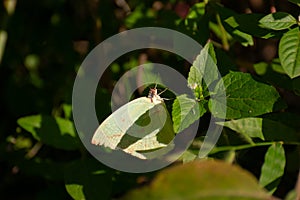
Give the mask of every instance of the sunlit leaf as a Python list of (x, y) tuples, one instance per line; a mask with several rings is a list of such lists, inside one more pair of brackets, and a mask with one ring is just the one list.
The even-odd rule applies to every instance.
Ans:
[(286, 29), (297, 23), (296, 19), (291, 15), (287, 13), (283, 12), (275, 12), (277, 13), (272, 13), (268, 15), (267, 15), (260, 20), (259, 21), (262, 27), (275, 30), (281, 30)]
[(199, 102), (193, 99), (189, 98), (185, 95), (179, 95), (181, 96), (177, 96), (177, 97), (173, 104), (172, 114), (173, 118), (173, 124), (174, 130), (176, 133), (180, 132), (186, 128), (200, 118), (206, 111), (204, 107), (203, 101)]
[[(254, 44), (253, 39), (251, 35), (238, 29), (235, 27), (231, 26), (227, 23), (224, 21), (228, 18), (232, 16), (237, 15), (237, 13), (230, 9), (226, 7), (224, 7), (218, 4), (214, 4), (214, 7), (217, 11), (220, 16), (221, 20), (222, 20), (222, 24), (226, 30), (233, 38), (244, 46), (251, 46)], [(215, 31), (217, 35), (219, 31)], [(220, 35), (219, 37), (221, 37)]]
[[(280, 97), (278, 93), (275, 88), (271, 86), (257, 81), (252, 78), (250, 74), (246, 73), (236, 72), (231, 72), (224, 77), (223, 76), (224, 85), (226, 89), (227, 105), (227, 109), (226, 118), (229, 119), (249, 117), (257, 116), (262, 114), (269, 113), (279, 108), (275, 106), (284, 107), (286, 106), (280, 101)], [(222, 102), (218, 102), (218, 99), (212, 99), (211, 103), (217, 107), (221, 107)], [(215, 116), (218, 116), (217, 112)], [(220, 104), (220, 106), (217, 105)]]
[(172, 199), (183, 200), (190, 199), (213, 200), (223, 200), (227, 199), (246, 200), (266, 200), (271, 197), (259, 186), (257, 181), (253, 175), (237, 166), (232, 165), (224, 162), (208, 160), (206, 161), (197, 161), (188, 163), (184, 165), (177, 166), (161, 171), (153, 181), (150, 186), (146, 186), (142, 188), (131, 191), (123, 198), (126, 199), (134, 200), (143, 199), (152, 200), (163, 199)]
[(279, 57), (283, 68), (286, 73), (290, 78), (294, 78), (298, 76), (300, 76), (300, 34), (299, 27), (297, 27), (293, 29), (284, 34), (280, 41), (279, 46)]
[(265, 156), (265, 160), (263, 164), (259, 181), (260, 185), (264, 187), (270, 191), (272, 193), (275, 191), (279, 183), (280, 179), (283, 175), (286, 161), (285, 158), (285, 153), (283, 147), (281, 143), (275, 143), (271, 146), (270, 146)]
[(212, 43), (207, 43), (196, 58), (192, 65), (191, 72), (189, 75), (188, 80), (188, 84), (191, 88), (194, 84), (199, 85), (201, 85), (203, 82), (208, 86), (214, 81), (218, 79), (218, 75), (216, 63), (217, 62), (216, 57)]
[(227, 121), (221, 124), (225, 125), (224, 126), (229, 128), (241, 134), (242, 134), (243, 137), (248, 138), (248, 137), (253, 138), (260, 138), (261, 140), (272, 141), (287, 141), (291, 142), (297, 140), (298, 137), (296, 131), (291, 127), (285, 124), (284, 124), (282, 120), (271, 119), (267, 118), (261, 118), (247, 117), (249, 118), (245, 118)]
[(229, 17), (224, 21), (233, 28), (241, 31), (250, 35), (262, 38), (269, 39), (267, 38), (279, 37), (283, 34), (281, 33), (283, 32), (274, 30), (261, 27), (259, 21), (265, 16), (262, 14), (253, 13), (249, 14), (239, 14), (232, 16)]
[(29, 116), (18, 119), (18, 124), (27, 131), (31, 133), (34, 138), (41, 141), (46, 144), (52, 146), (56, 148), (68, 150), (73, 150), (78, 148), (80, 143), (75, 130), (73, 122), (59, 117), (55, 117), (43, 115), (32, 115), (34, 116)]

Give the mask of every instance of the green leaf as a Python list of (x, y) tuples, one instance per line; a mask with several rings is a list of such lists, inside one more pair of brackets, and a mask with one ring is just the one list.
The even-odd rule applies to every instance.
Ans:
[(253, 13), (249, 14), (239, 14), (232, 16), (228, 17), (225, 21), (227, 24), (233, 28), (256, 37), (265, 38), (265, 39), (277, 37), (277, 38), (281, 36), (282, 32), (261, 27), (259, 21), (265, 16), (262, 14)]
[[(209, 31), (208, 22), (209, 24), (209, 19), (208, 15), (205, 15), (205, 8), (203, 2), (199, 3), (197, 3), (193, 5), (190, 9), (188, 14), (186, 18), (184, 19), (177, 20), (175, 23), (176, 25), (175, 29), (188, 35), (197, 41), (201, 44), (205, 44), (207, 41), (209, 37), (210, 32)], [(175, 43), (177, 42), (175, 39)], [(184, 45), (186, 44), (181, 44)]]
[(282, 67), (281, 62), (280, 64), (280, 59), (278, 58), (274, 58), (271, 63), (271, 66), (274, 71), (281, 74), (285, 74), (285, 72), (283, 68)]
[(298, 76), (300, 76), (300, 34), (299, 27), (297, 27), (293, 29), (284, 34), (282, 38), (280, 39), (279, 48), (279, 57), (283, 68), (286, 73), (290, 78), (294, 78)]
[[(253, 46), (254, 43), (253, 40), (252, 36), (236, 28), (229, 25), (225, 22), (226, 19), (237, 14), (237, 13), (232, 10), (222, 6), (218, 4), (213, 4), (213, 6), (217, 11), (219, 14), (222, 21), (222, 24), (226, 30), (235, 40), (239, 42), (244, 46)], [(216, 30), (214, 31), (217, 35), (219, 31), (220, 30), (216, 31)], [(220, 35), (219, 37), (221, 37)]]
[(253, 37), (251, 35), (241, 31), (237, 29), (234, 29), (232, 30), (228, 28), (226, 30), (232, 35), (234, 39), (241, 43), (242, 45), (246, 47), (249, 46), (253, 46), (254, 44)]
[(284, 149), (281, 143), (275, 143), (271, 146), (270, 146), (265, 156), (265, 160), (263, 164), (259, 181), (259, 184), (267, 189), (272, 193), (275, 191), (279, 183), (280, 179), (283, 175), (286, 161), (285, 158), (285, 154)]
[(294, 189), (290, 191), (289, 191), (287, 195), (285, 196), (284, 200), (293, 200), (297, 199), (297, 193), (295, 189)]
[(208, 86), (214, 81), (218, 79), (218, 75), (216, 63), (217, 62), (216, 55), (214, 51), (213, 44), (210, 42), (208, 42), (201, 51), (199, 55), (198, 55), (193, 63), (188, 79), (188, 84), (191, 88), (195, 88), (192, 86), (196, 85), (201, 86), (203, 82), (203, 78), (205, 83)]
[(263, 140), (264, 140), (264, 136), (262, 130), (262, 118), (243, 118), (241, 119), (233, 120), (224, 122), (224, 126), (229, 128), (243, 135), (248, 138), (248, 137), (253, 138), (259, 138)]
[(198, 69), (194, 66), (191, 66), (190, 71), (188, 77), (188, 84), (191, 89), (195, 89), (197, 87), (201, 86), (202, 82), (202, 75)]
[(111, 193), (112, 183), (111, 177), (107, 170), (102, 169), (98, 166), (101, 166), (98, 161), (92, 160), (76, 160), (65, 168), (65, 186), (67, 191), (73, 199), (77, 200), (92, 199), (109, 199)]
[(10, 135), (11, 136), (8, 136), (6, 140), (11, 143), (12, 143), (15, 150), (24, 149), (28, 149), (32, 147), (32, 142), (31, 138), (25, 137), (21, 135), (14, 137)]
[(288, 28), (297, 23), (296, 19), (291, 15), (287, 13), (283, 12), (275, 12), (277, 13), (272, 13), (266, 16), (259, 20), (259, 24), (260, 23), (262, 27), (275, 30), (283, 30)]
[(260, 63), (256, 63), (253, 65), (255, 72), (259, 75), (264, 75), (267, 71), (267, 67), (268, 69), (269, 64), (265, 62), (258, 62)]
[(298, 5), (299, 7), (300, 5), (300, 0), (288, 0), (291, 2)]
[[(280, 96), (274, 87), (268, 85), (263, 83), (258, 82), (253, 79), (250, 74), (246, 73), (236, 72), (229, 72), (223, 79), (226, 90), (227, 105), (226, 119), (240, 118), (257, 116), (262, 114), (269, 113), (277, 109), (285, 107), (283, 105), (279, 105), (280, 101)], [(223, 102), (218, 102), (218, 98), (213, 99), (209, 102), (216, 107), (222, 107)], [(214, 113), (215, 116), (218, 116), (218, 113)], [(216, 88), (219, 86), (217, 84)]]
[(205, 3), (203, 2), (199, 2), (201, 3), (197, 3), (192, 6), (189, 10), (189, 12), (186, 17), (186, 19), (198, 19), (204, 15), (205, 11)]
[(72, 106), (69, 104), (63, 104), (62, 106), (64, 113), (65, 118), (70, 119), (72, 114)]
[(148, 9), (142, 4), (140, 4), (126, 17), (124, 22), (127, 27), (131, 28), (135, 27), (146, 26), (147, 24), (151, 26), (155, 20), (155, 14), (153, 11), (153, 9)]
[(171, 167), (160, 172), (155, 179), (151, 182), (150, 186), (146, 186), (142, 188), (134, 190), (125, 195), (124, 199), (136, 200), (139, 199), (151, 200), (164, 199), (170, 199), (183, 200), (190, 199), (213, 200), (226, 200), (230, 199), (247, 200), (265, 200), (270, 198), (270, 195), (261, 189), (253, 175), (237, 166), (219, 161), (208, 160), (204, 161), (197, 161)]
[(197, 157), (198, 156), (191, 151), (188, 150), (184, 152), (181, 157), (183, 163), (186, 163), (194, 161)]
[(188, 98), (186, 95), (179, 95), (181, 96), (177, 96), (176, 100), (174, 101), (172, 110), (173, 122), (173, 127), (175, 132), (178, 133), (185, 129), (186, 128), (200, 118), (206, 111), (204, 107), (204, 101), (199, 102), (193, 99)]
[(272, 84), (273, 85), (284, 89), (291, 90), (293, 89), (292, 84), (292, 80), (288, 77), (283, 69), (279, 59), (275, 58), (276, 59), (273, 59), (271, 63), (262, 62), (254, 64), (254, 68), (257, 74), (261, 76), (263, 80), (264, 80)]
[(78, 148), (80, 143), (74, 128), (73, 122), (59, 117), (55, 117), (43, 115), (32, 115), (34, 116), (29, 116), (18, 119), (17, 123), (23, 128), (27, 131), (31, 133), (34, 138), (41, 141), (46, 144), (54, 147), (59, 149), (70, 150), (74, 150)]
[(248, 137), (253, 138), (260, 138), (261, 140), (272, 141), (279, 141), (292, 142), (297, 140), (297, 134), (295, 130), (291, 127), (283, 123), (282, 120), (277, 120), (270, 118), (253, 118), (249, 117), (251, 118), (245, 118), (234, 120), (227, 121), (223, 123), (224, 126), (229, 128), (243, 135), (248, 141), (253, 141)]

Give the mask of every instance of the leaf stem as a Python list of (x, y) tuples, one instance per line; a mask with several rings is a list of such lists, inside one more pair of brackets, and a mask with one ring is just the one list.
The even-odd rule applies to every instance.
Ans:
[[(260, 146), (269, 146), (275, 143), (280, 142), (278, 141), (274, 141), (272, 142), (267, 142), (259, 143), (249, 144), (234, 146), (226, 146), (216, 147), (209, 153), (212, 154), (213, 154), (225, 151), (230, 151), (235, 150), (233, 151), (247, 149)], [(300, 146), (300, 142), (282, 142), (283, 145), (296, 145)]]
[(25, 156), (26, 158), (30, 159), (34, 157), (39, 151), (41, 148), (43, 144), (43, 143), (39, 141), (39, 142), (36, 143), (29, 151)]
[(229, 47), (229, 43), (227, 37), (227, 33), (223, 25), (222, 24), (221, 19), (219, 14), (216, 14), (216, 18), (219, 28), (220, 26), (221, 33), (221, 37), (223, 38), (221, 38), (223, 46), (223, 48), (227, 51), (228, 51), (230, 46)]

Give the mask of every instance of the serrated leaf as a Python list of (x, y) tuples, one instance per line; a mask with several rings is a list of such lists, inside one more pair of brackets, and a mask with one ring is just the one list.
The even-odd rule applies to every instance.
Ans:
[[(284, 107), (286, 105), (280, 105), (280, 96), (274, 87), (263, 83), (258, 82), (253, 79), (250, 74), (246, 73), (236, 72), (231, 72), (223, 78), (224, 85), (226, 89), (227, 109), (226, 115), (226, 119), (232, 119), (248, 117), (252, 117), (271, 112), (277, 109)], [(220, 107), (224, 107), (223, 102), (219, 102), (217, 98), (210, 100), (211, 104), (216, 108)], [(218, 113), (212, 113), (217, 117), (218, 117)], [(217, 83), (221, 85), (221, 82)], [(215, 87), (218, 88), (218, 85)]]
[(215, 53), (213, 47), (212, 43), (208, 42), (204, 47), (196, 58), (191, 68), (191, 71), (188, 78), (188, 85), (190, 86), (197, 85), (201, 85), (204, 79), (205, 84), (208, 86), (214, 81), (218, 79), (218, 73), (216, 63), (217, 61)]
[(205, 161), (197, 161), (188, 163), (184, 165), (174, 166), (164, 170), (152, 181), (150, 186), (146, 186), (129, 192), (123, 199), (127, 200), (128, 199), (132, 200), (141, 199), (153, 200), (162, 199), (170, 199), (183, 200), (190, 199), (213, 200), (223, 200), (227, 199), (242, 200), (265, 200), (270, 198), (270, 195), (261, 189), (253, 175), (237, 166), (220, 161), (207, 160)]
[(261, 173), (259, 181), (259, 184), (267, 189), (272, 193), (275, 191), (279, 183), (280, 178), (283, 176), (286, 161), (285, 158), (285, 153), (283, 147), (281, 143), (276, 143), (272, 145), (271, 145), (265, 155), (265, 159), (264, 163), (262, 167)]
[(247, 139), (248, 137), (253, 138), (259, 138), (263, 140), (270, 141), (281, 141), (290, 142), (298, 140), (296, 130), (285, 124), (283, 124), (281, 120), (270, 119), (266, 118), (255, 118), (251, 117), (249, 118), (245, 118), (234, 120), (227, 121), (221, 124), (225, 125), (224, 126), (229, 128), (241, 134)]
[(177, 96), (177, 97), (173, 104), (172, 113), (173, 119), (172, 117), (174, 130), (177, 134), (183, 130), (200, 118), (206, 111), (205, 107), (204, 109), (203, 101), (198, 102), (198, 101), (189, 98), (185, 95), (179, 95), (181, 96)]
[(105, 170), (100, 168), (99, 162), (92, 160), (76, 160), (68, 166), (65, 170), (65, 186), (67, 191), (73, 199), (77, 200), (92, 199), (110, 199), (111, 188), (112, 182), (110, 174)]
[(27, 131), (31, 133), (34, 138), (41, 141), (46, 144), (52, 146), (56, 148), (67, 150), (73, 150), (78, 148), (80, 143), (75, 131), (74, 127), (73, 122), (59, 117), (55, 117), (43, 115), (32, 115), (34, 116), (29, 116), (18, 119), (17, 123), (23, 128)]
[(190, 71), (188, 75), (188, 83), (189, 87), (193, 89), (196, 88), (196, 87), (201, 85), (202, 81), (202, 75), (198, 69), (194, 66), (191, 66)]
[(259, 21), (262, 27), (275, 30), (283, 30), (288, 28), (297, 23), (296, 19), (291, 15), (287, 13), (283, 12), (275, 12), (277, 13), (272, 13), (267, 15), (260, 20)]
[(298, 76), (300, 76), (300, 34), (299, 27), (297, 27), (293, 29), (284, 34), (282, 38), (280, 39), (279, 48), (279, 57), (283, 68), (286, 73), (290, 78), (294, 78)]

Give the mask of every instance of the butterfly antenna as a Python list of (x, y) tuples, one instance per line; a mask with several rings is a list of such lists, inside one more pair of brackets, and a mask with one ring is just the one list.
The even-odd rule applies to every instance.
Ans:
[(159, 95), (163, 93), (167, 90), (169, 89), (167, 88), (166, 87), (163, 91), (158, 94)]
[(166, 101), (170, 100), (174, 100), (174, 98), (169, 98), (171, 99), (167, 98), (161, 98), (164, 100), (168, 100)]

